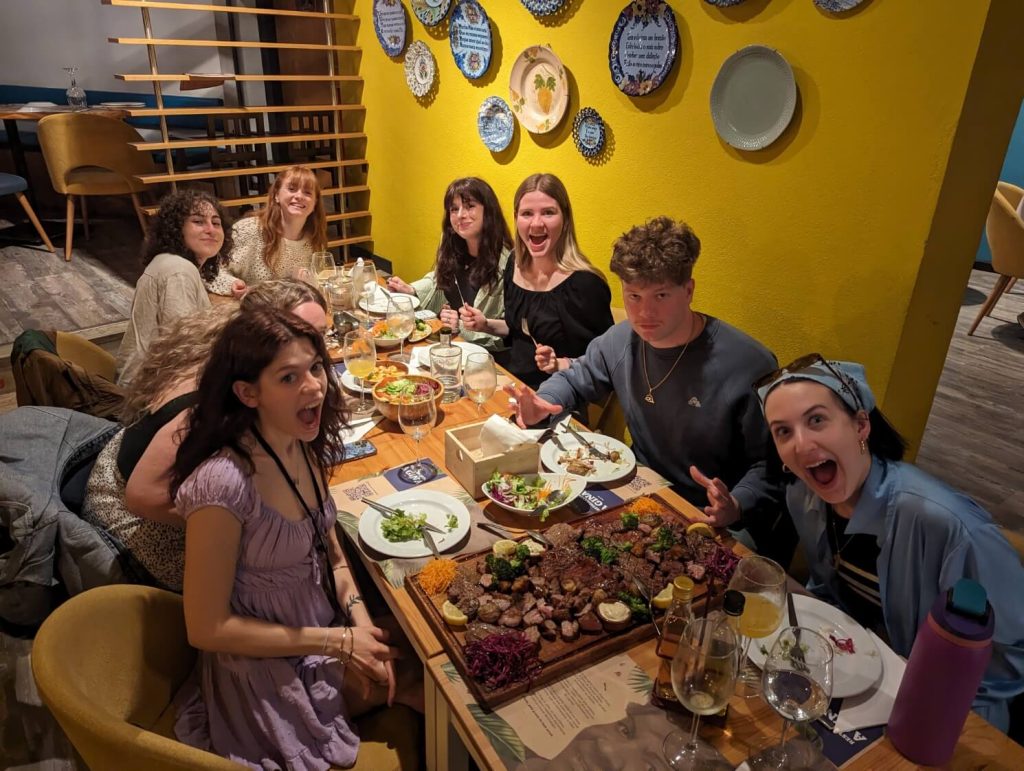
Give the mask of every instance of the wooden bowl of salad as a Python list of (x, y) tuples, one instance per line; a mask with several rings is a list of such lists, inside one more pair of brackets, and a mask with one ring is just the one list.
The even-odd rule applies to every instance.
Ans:
[(377, 408), (384, 417), (397, 423), (399, 418), (398, 409), (400, 404), (422, 398), (432, 391), (434, 395), (435, 406), (440, 414), (440, 407), (444, 394), (443, 384), (435, 378), (425, 375), (413, 375), (407, 374), (403, 375), (383, 378), (372, 389), (373, 398)]

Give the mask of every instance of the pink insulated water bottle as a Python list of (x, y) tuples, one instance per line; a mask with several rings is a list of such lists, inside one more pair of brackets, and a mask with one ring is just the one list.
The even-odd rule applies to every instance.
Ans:
[(940, 594), (918, 632), (893, 706), (887, 733), (896, 749), (911, 761), (926, 765), (942, 765), (951, 758), (985, 670), (991, 657), (994, 614), (983, 586), (969, 579), (961, 579), (953, 588)]

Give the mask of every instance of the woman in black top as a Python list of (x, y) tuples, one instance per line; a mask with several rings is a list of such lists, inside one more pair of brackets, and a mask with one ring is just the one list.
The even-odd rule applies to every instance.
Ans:
[(507, 266), (504, 275), (505, 318), (501, 319), (486, 318), (477, 308), (463, 307), (460, 312), (462, 325), (468, 329), (504, 336), (510, 351), (509, 371), (532, 388), (538, 387), (551, 373), (568, 368), (574, 359), (583, 355), (589, 342), (613, 325), (610, 307), (611, 293), (603, 276), (578, 248), (570, 202), (564, 184), (552, 174), (533, 174), (518, 187), (514, 201), (516, 223), (515, 260)]

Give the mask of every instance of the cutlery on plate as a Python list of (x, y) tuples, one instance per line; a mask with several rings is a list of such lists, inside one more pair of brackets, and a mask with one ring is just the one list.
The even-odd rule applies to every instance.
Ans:
[[(387, 506), (367, 498), (363, 497), (361, 501), (370, 507), (376, 510), (386, 518), (399, 515), (398, 511)], [(420, 527), (440, 534), (444, 534), (443, 530), (429, 523), (426, 523)]]
[(564, 492), (560, 490), (556, 490), (542, 503), (540, 504), (531, 511), (530, 516), (539, 516), (543, 511), (559, 507), (565, 496)]
[(520, 325), (522, 333), (529, 338), (535, 347), (540, 347), (536, 340), (531, 334), (529, 330), (528, 322), (525, 316), (521, 319), (521, 323)]
[(419, 529), (423, 540), (433, 554), (435, 558), (440, 559), (440, 553), (434, 540), (429, 531), (432, 526), (428, 525), (422, 525)]
[(598, 448), (595, 444), (586, 439), (582, 434), (572, 427), (570, 423), (567, 422), (563, 424), (566, 430), (570, 433), (595, 456), (603, 460), (610, 460), (610, 456), (606, 453)]
[[(478, 527), (487, 530), (504, 538), (514, 539), (519, 537), (519, 535), (495, 523), (489, 522), (478, 522)], [(526, 529), (522, 531), (530, 538), (544, 546), (549, 547), (553, 545), (549, 539), (540, 531)]]
[(803, 650), (800, 645), (801, 632), (792, 592), (787, 590), (787, 605), (789, 625), (794, 628), (794, 640), (796, 644), (793, 649), (791, 656), (792, 661), (797, 667), (806, 669), (805, 655)]
[(651, 594), (647, 586), (634, 574), (623, 571), (633, 582), (640, 596), (644, 599), (647, 604), (650, 620), (657, 636), (661, 638), (661, 631), (654, 617), (654, 611)]

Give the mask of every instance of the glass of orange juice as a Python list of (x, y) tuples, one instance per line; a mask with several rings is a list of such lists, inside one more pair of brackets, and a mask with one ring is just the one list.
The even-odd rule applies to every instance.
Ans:
[(778, 563), (758, 555), (750, 555), (740, 561), (727, 588), (743, 592), (745, 599), (743, 612), (739, 619), (738, 629), (744, 640), (741, 672), (737, 680), (737, 694), (749, 698), (759, 695), (761, 679), (759, 674), (748, 658), (749, 648), (752, 640), (768, 637), (780, 627), (786, 602), (786, 573)]
[(373, 402), (366, 399), (366, 389), (364, 380), (373, 370), (376, 365), (376, 353), (374, 340), (369, 330), (361, 329), (345, 334), (342, 345), (342, 351), (346, 368), (358, 382), (360, 393), (359, 403), (352, 410), (352, 415), (363, 416), (372, 412), (374, 408)]

